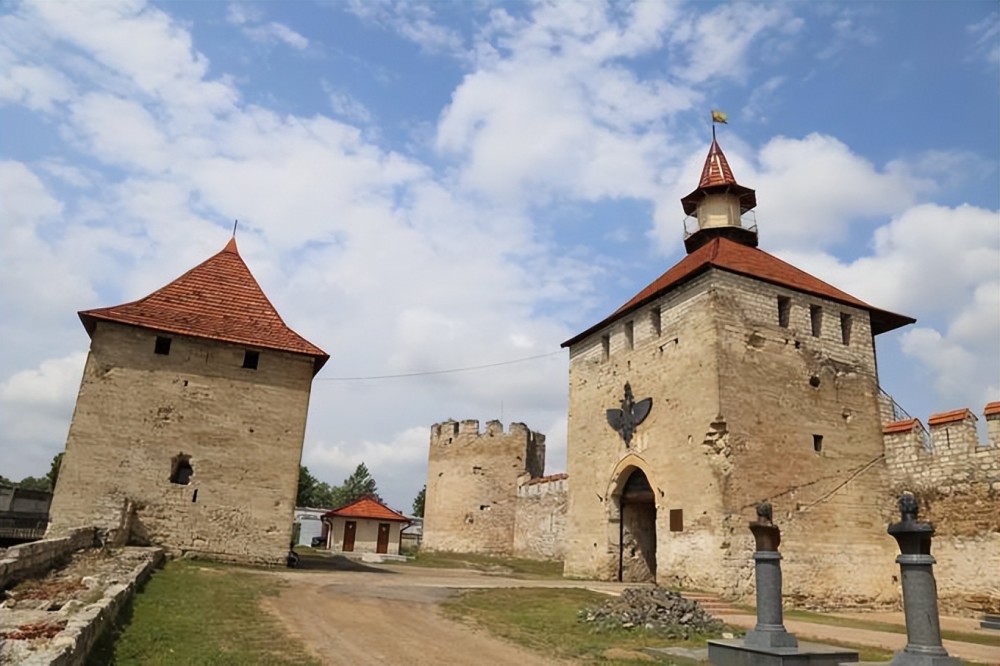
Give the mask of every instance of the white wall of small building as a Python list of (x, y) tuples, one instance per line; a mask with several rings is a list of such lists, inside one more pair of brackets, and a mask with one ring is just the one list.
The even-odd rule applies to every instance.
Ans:
[(373, 519), (347, 518), (337, 516), (333, 518), (327, 548), (333, 552), (343, 552), (345, 524), (350, 520), (357, 523), (353, 552), (358, 553), (375, 553), (377, 548), (379, 523), (389, 524), (389, 534), (387, 554), (399, 554), (400, 533), (404, 523), (383, 521)]

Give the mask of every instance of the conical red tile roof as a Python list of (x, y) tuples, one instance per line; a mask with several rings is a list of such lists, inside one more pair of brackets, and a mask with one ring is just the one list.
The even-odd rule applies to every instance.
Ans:
[(707, 155), (700, 181), (698, 187), (703, 188), (720, 185), (727, 185), (736, 184), (736, 180), (726, 158), (717, 141), (714, 138)]
[(366, 496), (347, 505), (327, 512), (323, 517), (332, 517), (336, 516), (401, 522), (410, 522), (407, 517), (387, 507), (372, 496)]
[(236, 243), (232, 237), (224, 249), (170, 283), (141, 299), (117, 306), (81, 311), (78, 315), (91, 335), (97, 320), (117, 322), (180, 335), (217, 340), (245, 346), (304, 354), (314, 357), (314, 374), (330, 358), (323, 350), (307, 341), (286, 325), (262, 290), (239, 254)]
[(739, 196), (742, 213), (752, 209), (756, 206), (755, 191), (738, 184), (725, 156), (717, 141), (713, 138), (703, 169), (698, 188), (681, 199), (682, 204), (685, 214), (690, 215), (695, 213), (698, 205), (707, 194), (718, 191), (731, 191)]
[(718, 236), (686, 256), (608, 317), (585, 331), (563, 343), (563, 348), (572, 345), (588, 336), (597, 330), (635, 310), (667, 292), (712, 268), (728, 271), (867, 310), (870, 314), (873, 334), (879, 334), (915, 322), (915, 319), (876, 308), (809, 274), (759, 249)]

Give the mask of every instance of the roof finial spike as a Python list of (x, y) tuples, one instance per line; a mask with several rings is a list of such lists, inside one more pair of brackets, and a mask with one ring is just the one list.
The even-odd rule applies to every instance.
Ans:
[[(235, 238), (238, 224), (238, 219), (236, 219), (235, 221), (234, 219), (234, 224), (232, 233), (232, 237)], [(714, 125), (713, 127), (713, 132), (714, 130)]]

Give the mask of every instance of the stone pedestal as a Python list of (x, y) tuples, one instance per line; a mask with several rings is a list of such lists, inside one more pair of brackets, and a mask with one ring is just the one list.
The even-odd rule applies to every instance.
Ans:
[(776, 551), (759, 551), (754, 553), (755, 567), (757, 624), (753, 630), (747, 633), (744, 639), (744, 645), (761, 648), (797, 648), (798, 642), (795, 636), (787, 632), (783, 624), (783, 614), (781, 593), (782, 587), (782, 577), (780, 565), (781, 555)]
[(747, 645), (744, 640), (714, 640), (708, 642), (708, 652), (709, 662), (714, 666), (836, 666), (847, 663), (855, 663), (859, 661), (859, 653), (846, 648), (802, 641), (797, 647), (758, 647)]
[(709, 662), (715, 666), (837, 666), (844, 663), (858, 662), (858, 653), (848, 649), (813, 643), (799, 643), (795, 636), (787, 632), (783, 624), (781, 556), (777, 549), (780, 544), (780, 529), (772, 523), (772, 511), (769, 503), (763, 501), (757, 508), (758, 520), (748, 525), (755, 538), (756, 550), (754, 554), (757, 613), (756, 627), (740, 640), (715, 640), (707, 642)]
[(889, 526), (888, 533), (896, 539), (901, 552), (895, 561), (900, 565), (904, 612), (907, 631), (907, 646), (894, 655), (891, 666), (959, 666), (961, 661), (948, 655), (942, 644), (937, 599), (936, 583), (932, 568), (935, 560), (930, 553), (934, 529), (930, 523), (917, 520), (918, 505), (914, 496), (904, 494), (899, 501), (901, 520)]

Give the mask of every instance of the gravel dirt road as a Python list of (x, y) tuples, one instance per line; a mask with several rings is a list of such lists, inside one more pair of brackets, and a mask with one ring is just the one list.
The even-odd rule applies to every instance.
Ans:
[(289, 570), (278, 573), (287, 583), (280, 596), (267, 599), (264, 605), (325, 664), (364, 666), (368, 665), (501, 666), (546, 666), (569, 663), (540, 655), (494, 637), (482, 630), (445, 618), (437, 604), (462, 589), (502, 587), (583, 587), (613, 591), (620, 589), (620, 584), (554, 580), (522, 580), (478, 572), (385, 565), (352, 565), (348, 570), (316, 571)]

